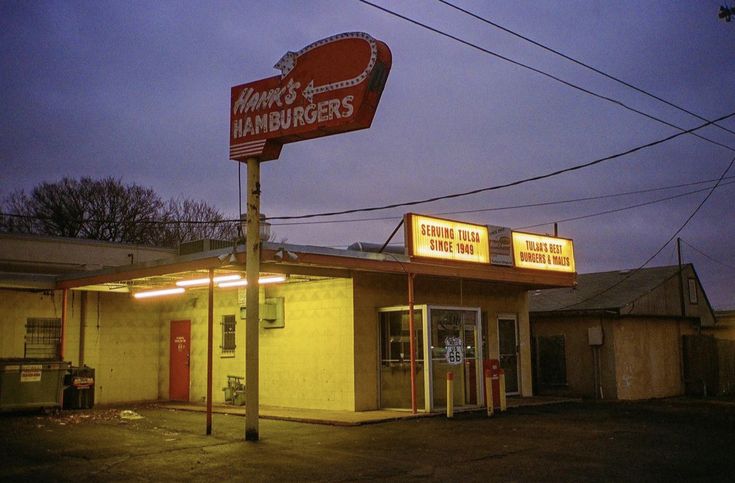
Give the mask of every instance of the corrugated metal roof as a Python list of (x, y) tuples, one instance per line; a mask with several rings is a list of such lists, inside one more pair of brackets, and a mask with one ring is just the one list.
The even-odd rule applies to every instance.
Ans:
[[(647, 294), (678, 273), (679, 266), (666, 266), (660, 267), (644, 268), (633, 274), (634, 270), (627, 270), (582, 274), (578, 274), (576, 287), (554, 289), (538, 290), (529, 294), (529, 310), (533, 312), (614, 310), (619, 309)], [(594, 295), (604, 291), (605, 292), (597, 296)]]

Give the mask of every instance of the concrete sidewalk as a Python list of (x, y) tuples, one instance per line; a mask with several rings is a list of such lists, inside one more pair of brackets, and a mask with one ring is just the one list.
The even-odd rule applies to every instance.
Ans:
[[(420, 412), (414, 415), (409, 411), (395, 410), (351, 411), (304, 409), (265, 406), (261, 406), (259, 413), (260, 419), (266, 419), (339, 426), (356, 426), (384, 422), (427, 417), (442, 416), (443, 412), (426, 413)], [(527, 398), (519, 397), (511, 397), (507, 399), (508, 409), (524, 407), (575, 402), (580, 400), (565, 398), (536, 396)], [(165, 402), (157, 404), (162, 408), (198, 412), (206, 412), (206, 406), (203, 404), (179, 402)], [(212, 409), (213, 413), (245, 416), (247, 407), (219, 404), (215, 404)], [(485, 411), (485, 408), (472, 407), (470, 408), (455, 408), (456, 413)]]

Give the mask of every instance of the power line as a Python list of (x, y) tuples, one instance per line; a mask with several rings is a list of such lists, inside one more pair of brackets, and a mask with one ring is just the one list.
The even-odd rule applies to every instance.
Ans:
[[(449, 215), (491, 212), (567, 204), (588, 201), (593, 201), (654, 192), (711, 183), (719, 180), (715, 178), (686, 183), (615, 193), (561, 200), (513, 205), (488, 208), (426, 213), (430, 215)], [(622, 208), (575, 217), (520, 227), (518, 229), (533, 228), (554, 223), (578, 220), (652, 204), (705, 191), (710, 188), (705, 188), (628, 206)], [(285, 223), (272, 223), (271, 226), (291, 226), (363, 222), (393, 220), (399, 219), (401, 215), (391, 216), (337, 220), (326, 220)], [(223, 219), (221, 220), (141, 220), (137, 223), (160, 224), (209, 224), (240, 223), (239, 219)], [(41, 221), (53, 221), (53, 217), (0, 212), (0, 216), (22, 219), (29, 219)], [(80, 223), (115, 223), (115, 220), (83, 219), (74, 221)], [(735, 180), (735, 175), (726, 177), (722, 180)], [(721, 183), (722, 186), (734, 183)]]
[(334, 216), (362, 212), (377, 211), (400, 207), (413, 206), (443, 200), (463, 197), (484, 192), (488, 192), (549, 178), (595, 165), (634, 153), (666, 142), (676, 138), (703, 128), (712, 124), (735, 116), (735, 112), (731, 113), (688, 130), (671, 135), (661, 139), (631, 148), (625, 151), (559, 170), (498, 185), (457, 193), (418, 200), (362, 208), (302, 215), (267, 217), (268, 220), (283, 220), (306, 219), (318, 217)]
[[(558, 82), (587, 94), (609, 102), (635, 113), (660, 123), (684, 132), (684, 128), (630, 106), (618, 100), (598, 93), (544, 71), (485, 48), (456, 36), (423, 23), (416, 20), (370, 2), (366, 0), (357, 0), (360, 2), (433, 32), (490, 55)], [(697, 134), (692, 135), (713, 144), (735, 152), (735, 148)]]
[[(427, 213), (427, 215), (449, 215), (492, 212), (527, 208), (560, 205), (586, 201), (599, 200), (666, 190), (709, 183), (717, 181), (717, 178), (712, 179), (667, 186), (616, 193), (570, 199), (544, 202), (522, 204), (488, 208), (465, 210), (450, 211)], [(352, 223), (361, 222), (395, 220), (402, 215), (389, 216), (354, 219), (308, 221), (284, 223), (272, 223), (271, 226), (291, 226), (325, 224)], [(528, 228), (545, 225), (554, 222), (550, 222), (521, 228)], [(723, 179), (733, 179), (735, 176), (729, 176)], [(697, 190), (689, 193), (696, 193), (704, 190)]]
[(617, 282), (591, 296), (586, 298), (581, 301), (562, 307), (557, 310), (563, 310), (580, 305), (601, 295), (609, 291), (623, 283), (641, 270), (665, 249), (666, 246), (673, 241), (676, 236), (683, 230), (708, 200), (720, 184), (721, 180), (724, 178), (735, 162), (735, 158), (733, 158), (728, 165), (719, 178), (716, 184), (712, 187), (707, 195), (698, 205), (686, 220), (656, 252), (647, 259), (644, 263)]
[[(451, 3), (445, 0), (436, 0), (439, 2), (494, 27), (565, 59), (576, 64), (627, 87), (694, 117), (702, 121), (708, 121), (708, 119), (696, 113), (652, 93), (631, 83), (610, 74), (541, 43), (521, 34), (499, 24), (487, 18), (478, 15), (472, 12)], [(735, 134), (735, 131), (720, 125), (712, 123), (714, 126), (731, 134)]]
[[(143, 219), (134, 219), (127, 223), (158, 225), (207, 225), (209, 224), (214, 225), (230, 223), (239, 223), (242, 221), (238, 219), (206, 220), (165, 220)], [(29, 215), (1, 212), (0, 217), (6, 217), (10, 218), (43, 221), (55, 221), (56, 218), (49, 216)], [(107, 219), (109, 220), (91, 219), (72, 219), (71, 221), (78, 224), (88, 223), (105, 224), (117, 223), (120, 220)]]
[(711, 256), (695, 247), (688, 242), (686, 240), (682, 239), (683, 242), (692, 249), (697, 252), (701, 255), (713, 262), (734, 270), (735, 270), (735, 266), (725, 263)]
[[(717, 178), (686, 183), (615, 193), (561, 200), (513, 205), (488, 208), (426, 213), (430, 215), (449, 215), (492, 212), (536, 207), (551, 206), (580, 202), (600, 200), (693, 186), (715, 182)], [(392, 220), (399, 219), (402, 215), (391, 216), (337, 220), (326, 220), (283, 223), (272, 223), (271, 226), (292, 226), (326, 224), (349, 223)], [(208, 224), (241, 223), (239, 219), (224, 219), (220, 220), (139, 220), (135, 223), (170, 225), (168, 224)], [(40, 221), (54, 221), (53, 217), (0, 212), (0, 217), (35, 220)], [(620, 211), (663, 201), (674, 198), (704, 191), (709, 188), (705, 188), (674, 196), (647, 202), (641, 204), (622, 208), (614, 211)], [(115, 223), (116, 220), (83, 219), (74, 221), (78, 223), (96, 223), (100, 224)], [(532, 228), (554, 223), (554, 221), (521, 227), (519, 229)], [(609, 212), (602, 212), (575, 218), (578, 219), (596, 216)], [(723, 178), (723, 180), (735, 179), (735, 175)], [(574, 219), (563, 219), (555, 222), (571, 221)], [(724, 185), (733, 183), (724, 183)]]
[[(598, 216), (620, 212), (640, 207), (647, 206), (683, 197), (709, 190), (711, 188), (703, 188), (701, 189), (695, 190), (667, 197), (631, 205), (619, 208), (607, 210), (600, 212), (552, 221), (519, 227), (515, 228), (519, 230), (531, 228), (558, 223), (581, 220)], [(734, 182), (720, 184), (720, 186), (725, 186), (733, 183)]]

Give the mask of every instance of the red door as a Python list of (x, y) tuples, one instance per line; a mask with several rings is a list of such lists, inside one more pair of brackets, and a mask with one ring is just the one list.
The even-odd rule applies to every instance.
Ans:
[(189, 320), (181, 320), (177, 321), (171, 321), (170, 328), (170, 368), (169, 399), (176, 401), (189, 401), (189, 392), (190, 374), (189, 370), (190, 360), (190, 343), (191, 325)]

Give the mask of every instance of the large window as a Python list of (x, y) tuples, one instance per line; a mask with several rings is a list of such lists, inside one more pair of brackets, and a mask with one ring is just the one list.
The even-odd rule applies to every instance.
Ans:
[(27, 318), (24, 352), (24, 357), (31, 358), (56, 359), (59, 355), (59, 350), (61, 338), (61, 318)]
[[(411, 389), (409, 321), (408, 310), (399, 309), (380, 312), (381, 408), (411, 408)], [(417, 406), (424, 407), (423, 370), (423, 343), (422, 314), (421, 310), (415, 310), (414, 316), (415, 339), (414, 339), (416, 359), (415, 379), (417, 387)]]
[(221, 346), (222, 356), (234, 356), (236, 347), (236, 317), (233, 313), (232, 315), (223, 315), (221, 324), (222, 326), (222, 341)]

